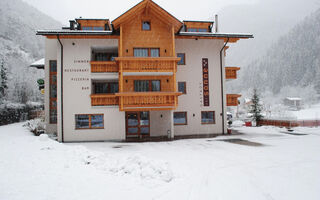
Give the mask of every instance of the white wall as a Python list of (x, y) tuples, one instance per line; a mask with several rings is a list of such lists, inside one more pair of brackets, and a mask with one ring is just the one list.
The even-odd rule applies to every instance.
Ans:
[[(65, 142), (82, 141), (92, 141), (115, 140), (121, 140), (125, 139), (125, 112), (119, 112), (119, 107), (91, 107), (91, 79), (98, 76), (90, 73), (91, 47), (118, 46), (118, 41), (111, 39), (107, 40), (97, 39), (61, 39), (64, 47), (63, 80), (64, 89), (63, 87), (63, 108), (64, 112), (63, 115), (64, 131), (63, 133)], [(75, 114), (104, 114), (104, 129), (98, 129), (76, 130), (75, 127)], [(58, 80), (58, 97), (61, 93), (60, 84), (60, 77)], [(58, 74), (60, 74), (60, 57), (58, 52)], [(62, 141), (61, 131), (59, 131), (59, 140)], [(79, 72), (69, 71), (72, 70), (80, 70), (84, 70), (84, 71)], [(61, 122), (61, 115), (58, 110), (59, 118)], [(58, 106), (61, 107), (60, 102), (58, 98)], [(118, 76), (111, 76), (112, 79)], [(60, 122), (58, 126), (61, 130)], [(79, 80), (80, 79), (89, 79), (87, 80)]]
[[(188, 94), (179, 96), (179, 105), (176, 111), (187, 111), (187, 115), (188, 125), (178, 125), (174, 127), (175, 131), (175, 135), (212, 134), (222, 134), (222, 116), (219, 114), (222, 113), (221, 88), (220, 55), (220, 50), (224, 44), (224, 40), (211, 40), (201, 39), (197, 40), (193, 39), (176, 39), (176, 53), (185, 53), (186, 57), (186, 65), (178, 65), (177, 76), (177, 82), (182, 81), (186, 81), (187, 93)], [(203, 84), (202, 79), (202, 58), (208, 58), (209, 66), (209, 89), (210, 107), (204, 107), (201, 101), (201, 97), (203, 97), (202, 88)], [(201, 125), (201, 111), (215, 111), (215, 124), (207, 125)], [(223, 78), (224, 76), (224, 69), (223, 71)]]
[(44, 97), (45, 105), (45, 114), (46, 132), (49, 133), (57, 133), (57, 125), (55, 124), (50, 124), (50, 114), (49, 109), (50, 103), (49, 99), (50, 85), (49, 79), (50, 79), (49, 73), (50, 69), (49, 62), (51, 60), (57, 60), (57, 40), (47, 39), (45, 41), (45, 99)]

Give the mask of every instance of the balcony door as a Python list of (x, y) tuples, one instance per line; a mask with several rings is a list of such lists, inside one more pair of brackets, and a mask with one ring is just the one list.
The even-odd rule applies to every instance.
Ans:
[(150, 119), (149, 112), (126, 112), (126, 137), (128, 138), (132, 138), (136, 137), (138, 138), (149, 137), (150, 135)]

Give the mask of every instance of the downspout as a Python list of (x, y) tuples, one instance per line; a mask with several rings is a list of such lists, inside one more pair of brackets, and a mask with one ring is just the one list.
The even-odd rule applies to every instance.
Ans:
[(223, 70), (222, 57), (222, 53), (224, 49), (228, 43), (229, 42), (229, 38), (228, 36), (226, 43), (225, 41), (224, 45), (220, 51), (220, 62), (221, 78), (221, 92), (222, 108), (222, 134), (226, 133), (225, 132), (225, 118), (224, 101), (224, 90), (223, 77), (224, 79), (223, 74)]
[(59, 35), (57, 35), (57, 38), (60, 44), (61, 50), (61, 101), (60, 99), (61, 103), (61, 139), (63, 143), (64, 141), (64, 131), (63, 114), (63, 45), (59, 37)]

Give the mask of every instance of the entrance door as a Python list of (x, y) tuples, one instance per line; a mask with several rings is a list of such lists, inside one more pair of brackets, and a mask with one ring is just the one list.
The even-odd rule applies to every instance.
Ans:
[(149, 112), (126, 112), (126, 136), (127, 138), (134, 137), (142, 138), (143, 137), (149, 137), (150, 135), (150, 121)]

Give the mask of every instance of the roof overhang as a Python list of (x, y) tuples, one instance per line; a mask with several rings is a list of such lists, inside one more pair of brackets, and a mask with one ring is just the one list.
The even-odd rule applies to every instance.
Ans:
[(234, 43), (238, 41), (240, 39), (245, 39), (254, 38), (252, 34), (248, 34), (232, 33), (211, 33), (193, 32), (180, 32), (180, 33), (176, 35), (176, 39), (223, 39), (226, 41), (228, 40), (229, 43)]
[(96, 39), (100, 38), (107, 39), (118, 39), (119, 37), (120, 36), (112, 33), (114, 32), (110, 31), (94, 31), (76, 30), (40, 30), (35, 33), (38, 35), (46, 36), (48, 38), (57, 38), (59, 35), (59, 38), (64, 39), (72, 38), (76, 39), (79, 38)]
[(34, 67), (38, 69), (44, 69), (45, 63), (45, 59), (43, 58), (31, 64), (29, 67)]
[(156, 14), (156, 16), (160, 17), (160, 18), (173, 26), (176, 33), (179, 31), (183, 24), (183, 23), (176, 18), (161, 7), (157, 4), (151, 0), (143, 0), (138, 4), (133, 7), (120, 16), (114, 20), (112, 22), (113, 26), (115, 30), (119, 29), (121, 24), (125, 23), (135, 18), (137, 15), (142, 13), (146, 11), (146, 10), (150, 10)]

